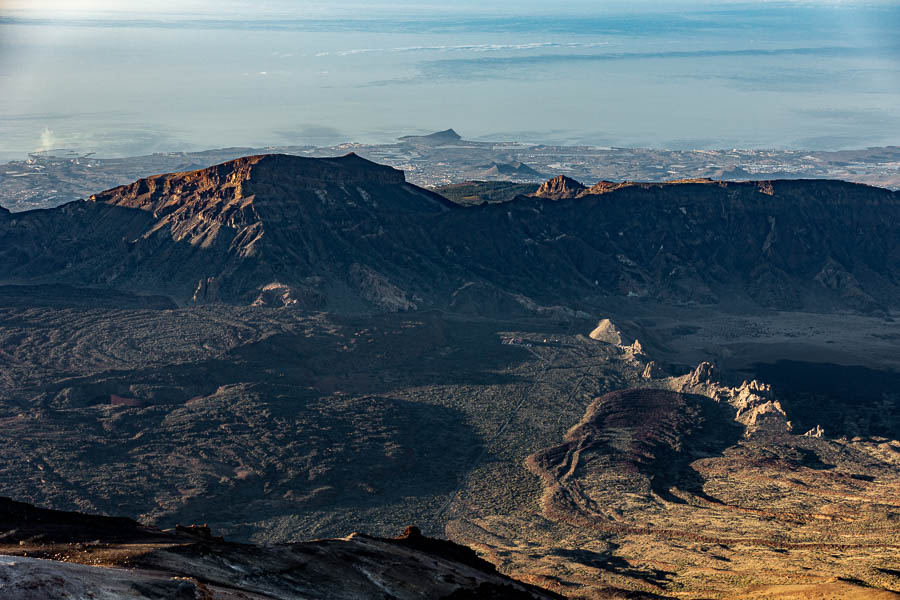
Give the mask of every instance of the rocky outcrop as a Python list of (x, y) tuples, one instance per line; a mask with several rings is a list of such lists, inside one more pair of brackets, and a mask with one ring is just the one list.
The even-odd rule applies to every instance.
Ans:
[(645, 354), (643, 346), (640, 341), (632, 336), (625, 336), (615, 324), (607, 318), (599, 321), (597, 325), (589, 334), (589, 338), (609, 345), (615, 347), (621, 354), (624, 360), (635, 366), (639, 366), (649, 359)]
[(642, 373), (642, 378), (649, 380), (653, 379), (657, 379), (664, 376), (664, 372), (657, 362), (651, 360), (646, 364)]
[(621, 345), (623, 342), (622, 334), (609, 318), (605, 318), (598, 322), (597, 326), (590, 332), (589, 337), (594, 340), (614, 345)]
[(808, 431), (803, 435), (807, 437), (820, 438), (825, 437), (825, 431), (821, 425), (816, 425), (816, 427)]
[(681, 377), (671, 378), (665, 382), (666, 387), (677, 391), (705, 396), (721, 403), (728, 403), (735, 411), (735, 419), (746, 427), (748, 434), (760, 431), (783, 433), (791, 432), (792, 427), (787, 415), (779, 401), (775, 397), (769, 385), (755, 380), (749, 382), (745, 381), (738, 387), (732, 387), (718, 381), (714, 365), (708, 362), (702, 362), (690, 373)]
[(575, 198), (587, 188), (584, 185), (577, 181), (563, 175), (560, 175), (543, 183), (533, 195), (537, 197), (552, 200), (557, 200)]
[(219, 302), (219, 283), (216, 277), (208, 277), (200, 280), (192, 297), (193, 304), (204, 304)]
[(635, 339), (632, 344), (624, 347), (626, 355), (633, 357), (639, 357), (644, 355), (644, 350), (642, 345), (638, 339)]
[(708, 384), (713, 381), (714, 365), (705, 361), (697, 365), (693, 371), (689, 374), (689, 378), (686, 384), (692, 387), (696, 387)]
[(296, 308), (308, 310), (314, 310), (324, 307), (325, 296), (318, 291), (307, 287), (297, 287), (277, 282), (273, 282), (263, 286), (256, 299), (252, 302), (252, 306), (262, 306), (278, 308)]
[(534, 196), (554, 200), (568, 199), (589, 196), (601, 195), (627, 188), (651, 189), (658, 186), (675, 184), (692, 183), (713, 183), (712, 179), (695, 179), (675, 180), (663, 183), (646, 183), (629, 181), (617, 182), (602, 180), (589, 187), (576, 180), (560, 174), (542, 184)]
[(586, 190), (585, 191), (585, 195), (600, 195), (615, 191), (619, 189), (633, 185), (631, 182), (615, 182), (604, 180), (602, 180), (597, 183)]

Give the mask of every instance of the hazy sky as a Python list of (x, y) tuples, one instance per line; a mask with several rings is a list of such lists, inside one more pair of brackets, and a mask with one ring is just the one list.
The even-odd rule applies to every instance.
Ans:
[(488, 13), (557, 14), (572, 13), (581, 14), (607, 11), (628, 12), (657, 11), (676, 11), (703, 8), (811, 6), (816, 7), (858, 7), (889, 6), (896, 4), (893, 0), (758, 0), (751, 2), (744, 0), (473, 0), (456, 0), (450, 3), (445, 0), (399, 0), (388, 3), (375, 1), (365, 2), (357, 0), (257, 0), (252, 2), (243, 0), (146, 0), (136, 3), (125, 0), (2, 0), (0, 9), (7, 11), (49, 12), (79, 14), (104, 12), (192, 14), (208, 13), (237, 14), (252, 17), (262, 14), (309, 15), (335, 15), (343, 12), (400, 15), (424, 12), (431, 13)]
[(729, 147), (836, 148), (900, 144), (900, 8), (896, 2), (613, 2), (581, 1), (377, 2), (350, 2), (161, 0), (139, 3), (108, 0), (0, 0), (0, 159), (23, 157), (28, 151), (59, 146), (114, 155), (235, 145), (328, 144), (344, 141), (388, 141), (401, 135), (453, 127), (469, 138), (689, 148)]

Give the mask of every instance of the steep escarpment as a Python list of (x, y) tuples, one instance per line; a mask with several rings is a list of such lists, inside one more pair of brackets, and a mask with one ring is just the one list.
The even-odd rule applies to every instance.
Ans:
[[(521, 196), (505, 203), (462, 206), (404, 182), (403, 173), (351, 155), (333, 160), (270, 155), (243, 158), (199, 171), (151, 177), (56, 209), (7, 215), (0, 220), (0, 283), (61, 284), (111, 288), (142, 294), (166, 294), (180, 303), (228, 302), (241, 304), (266, 303), (285, 296), (290, 306), (360, 310), (415, 310), (452, 307), (460, 289), (483, 289), (485, 298), (521, 298), (523, 306), (590, 311), (616, 296), (647, 298), (678, 304), (750, 303), (780, 309), (877, 311), (896, 306), (900, 288), (900, 199), (888, 190), (834, 181), (790, 181), (727, 183), (700, 179), (660, 184), (602, 182), (590, 188), (562, 177), (549, 181), (532, 197)], [(287, 296), (265, 292), (277, 288), (291, 291)]]
[(868, 311), (894, 305), (900, 273), (900, 225), (900, 205), (897, 194), (881, 189), (834, 181), (789, 181), (734, 183), (693, 181), (663, 184), (616, 184), (612, 190), (549, 202), (543, 198), (521, 197), (504, 205), (470, 209), (484, 223), (470, 229), (467, 237), (501, 260), (472, 260), (473, 267), (482, 271), (500, 264), (503, 269), (483, 276), (496, 282), (518, 277), (518, 292), (535, 298), (540, 304), (581, 301), (577, 308), (603, 303), (603, 297), (622, 296), (653, 299), (674, 303), (725, 303), (743, 299), (768, 308), (828, 310), (835, 308)]
[(91, 196), (89, 201), (72, 203), (54, 210), (26, 212), (7, 222), (0, 234), (0, 253), (6, 258), (1, 277), (11, 283), (30, 282), (112, 287), (140, 293), (167, 294), (181, 303), (219, 301), (251, 304), (272, 284), (287, 284), (298, 292), (291, 297), (312, 299), (307, 307), (319, 307), (327, 287), (334, 301), (365, 307), (366, 290), (355, 289), (346, 275), (355, 264), (367, 262), (366, 238), (387, 235), (382, 220), (415, 232), (413, 222), (419, 215), (448, 210), (450, 203), (441, 197), (406, 184), (402, 172), (370, 162), (351, 154), (337, 159), (313, 159), (276, 155), (247, 157), (198, 171), (156, 176)]

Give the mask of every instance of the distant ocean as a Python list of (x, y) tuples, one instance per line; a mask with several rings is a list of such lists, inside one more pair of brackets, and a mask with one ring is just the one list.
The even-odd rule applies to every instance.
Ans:
[(839, 149), (900, 143), (900, 5), (790, 3), (700, 4), (662, 10), (647, 2), (639, 12), (620, 8), (559, 15), (544, 10), (407, 14), (388, 5), (330, 12), (326, 5), (312, 16), (285, 8), (276, 13), (69, 13), (0, 10), (0, 160), (22, 159), (32, 150), (61, 148), (113, 156), (228, 146), (329, 145), (345, 141), (388, 142), (399, 136), (453, 128), (467, 138), (574, 144), (679, 148), (770, 148)]

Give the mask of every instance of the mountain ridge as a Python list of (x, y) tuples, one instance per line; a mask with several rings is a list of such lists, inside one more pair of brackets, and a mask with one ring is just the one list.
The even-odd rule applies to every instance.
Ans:
[(0, 283), (105, 286), (136, 293), (168, 294), (180, 304), (202, 302), (255, 303), (272, 285), (286, 294), (283, 304), (311, 308), (337, 306), (357, 310), (407, 310), (461, 307), (485, 290), (499, 310), (511, 299), (529, 309), (563, 303), (575, 310), (595, 308), (611, 296), (651, 298), (678, 303), (715, 303), (743, 297), (770, 308), (812, 308), (828, 305), (869, 312), (893, 305), (900, 289), (900, 194), (872, 186), (828, 180), (782, 180), (767, 182), (723, 182), (690, 179), (663, 183), (605, 182), (582, 190), (564, 180), (549, 199), (521, 195), (503, 203), (464, 206), (405, 182), (403, 172), (351, 155), (328, 160), (269, 154), (247, 157), (201, 170), (150, 177), (52, 210), (7, 214), (0, 223)]

